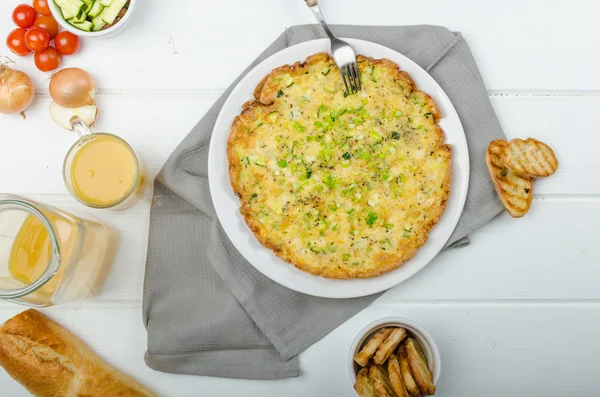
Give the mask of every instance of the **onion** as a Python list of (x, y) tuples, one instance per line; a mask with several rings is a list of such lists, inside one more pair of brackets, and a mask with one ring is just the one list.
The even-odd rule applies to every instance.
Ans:
[(96, 85), (91, 75), (82, 69), (76, 68), (67, 68), (56, 73), (52, 76), (49, 87), (50, 95), (55, 103), (65, 108), (78, 108), (84, 106), (95, 104), (94, 99), (96, 92)]
[(65, 129), (72, 130), (71, 119), (75, 116), (77, 116), (83, 120), (90, 128), (94, 124), (98, 111), (97, 107), (94, 105), (88, 105), (77, 108), (65, 108), (60, 106), (53, 102), (51, 102), (49, 108), (50, 116), (55, 123)]
[(23, 72), (11, 68), (10, 65), (15, 64), (10, 60), (6, 62), (0, 62), (0, 113), (4, 114), (21, 113), (30, 105), (34, 97), (34, 88), (33, 83), (29, 76)]

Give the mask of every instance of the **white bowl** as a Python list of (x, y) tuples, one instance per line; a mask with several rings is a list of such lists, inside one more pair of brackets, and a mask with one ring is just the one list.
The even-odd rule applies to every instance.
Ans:
[(62, 29), (66, 30), (80, 37), (105, 38), (113, 37), (124, 31), (130, 21), (137, 4), (137, 0), (130, 0), (129, 7), (127, 11), (121, 20), (110, 28), (96, 32), (88, 32), (78, 29), (70, 24), (64, 19), (60, 10), (53, 0), (48, 0), (49, 7), (53, 16)]
[(409, 336), (413, 337), (417, 342), (422, 350), (427, 360), (429, 369), (432, 374), (434, 384), (437, 385), (441, 371), (441, 360), (438, 348), (433, 339), (423, 327), (414, 322), (404, 318), (392, 317), (388, 317), (373, 322), (362, 329), (353, 342), (350, 350), (349, 359), (349, 370), (352, 386), (356, 381), (356, 376), (361, 367), (354, 362), (354, 357), (375, 332), (384, 327), (403, 327), (409, 332)]

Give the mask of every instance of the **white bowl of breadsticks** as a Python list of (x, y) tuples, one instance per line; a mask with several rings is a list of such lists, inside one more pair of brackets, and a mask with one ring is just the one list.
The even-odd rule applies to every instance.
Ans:
[(441, 361), (439, 351), (432, 337), (419, 325), (409, 320), (402, 318), (390, 317), (378, 320), (366, 326), (355, 339), (350, 350), (349, 363), (350, 376), (357, 394), (362, 397), (396, 396), (401, 397), (414, 397), (434, 395), (441, 370)]

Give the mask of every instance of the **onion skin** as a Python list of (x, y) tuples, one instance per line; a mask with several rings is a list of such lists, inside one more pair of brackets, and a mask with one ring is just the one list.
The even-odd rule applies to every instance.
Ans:
[(96, 85), (93, 78), (89, 73), (82, 69), (76, 68), (66, 68), (54, 74), (51, 79), (49, 87), (50, 95), (55, 103), (64, 108), (78, 108), (84, 106), (95, 104), (94, 99), (96, 91)]
[(0, 113), (4, 114), (21, 113), (30, 105), (34, 97), (35, 88), (32, 81), (26, 73), (16, 70), (2, 64), (0, 67)]

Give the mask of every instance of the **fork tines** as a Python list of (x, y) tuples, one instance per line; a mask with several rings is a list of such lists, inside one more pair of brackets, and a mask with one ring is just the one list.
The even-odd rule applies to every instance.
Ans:
[(356, 62), (342, 66), (342, 79), (344, 83), (347, 94), (353, 94), (361, 90), (360, 77), (358, 72), (358, 68)]

